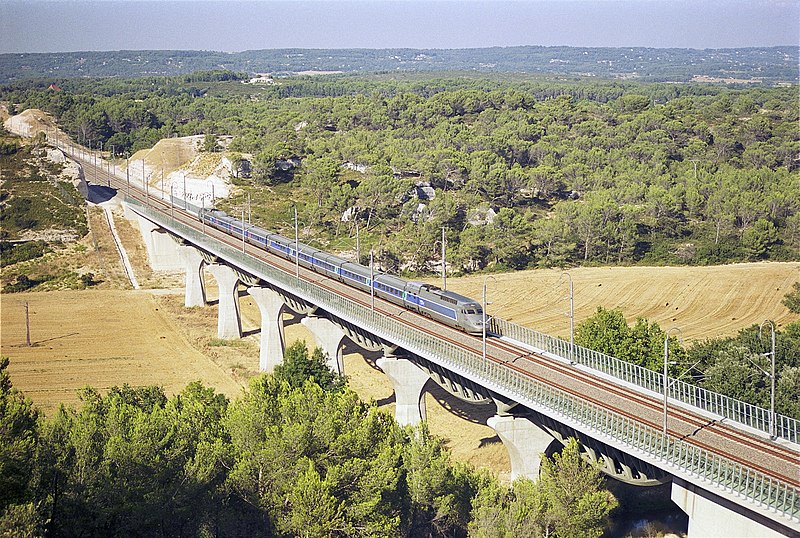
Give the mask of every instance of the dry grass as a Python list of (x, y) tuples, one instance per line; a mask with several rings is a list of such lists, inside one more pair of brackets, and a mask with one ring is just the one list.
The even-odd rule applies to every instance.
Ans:
[[(10, 358), (9, 370), (13, 383), (46, 412), (50, 412), (62, 402), (70, 406), (78, 401), (76, 390), (88, 385), (103, 390), (125, 383), (133, 385), (161, 385), (170, 395), (178, 392), (189, 382), (199, 379), (230, 397), (238, 394), (240, 387), (229, 374), (213, 363), (184, 337), (174, 318), (161, 307), (153, 295), (145, 292), (114, 290), (86, 290), (31, 293), (0, 296), (2, 327), (1, 353)], [(24, 301), (29, 304), (32, 346), (26, 346)]]

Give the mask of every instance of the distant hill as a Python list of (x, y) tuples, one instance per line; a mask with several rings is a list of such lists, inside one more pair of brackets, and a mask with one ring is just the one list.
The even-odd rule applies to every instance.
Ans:
[(213, 69), (222, 69), (250, 73), (299, 73), (310, 71), (371, 73), (376, 72), (413, 72), (470, 71), (492, 73), (523, 73), (607, 79), (632, 79), (657, 82), (718, 82), (774, 85), (784, 83), (798, 83), (798, 64), (800, 60), (800, 46), (730, 49), (705, 49), (600, 48), (521, 46), (466, 49), (282, 49), (247, 51), (235, 53), (204, 51), (131, 51), (0, 54), (0, 84), (27, 78), (120, 77), (175, 75)]

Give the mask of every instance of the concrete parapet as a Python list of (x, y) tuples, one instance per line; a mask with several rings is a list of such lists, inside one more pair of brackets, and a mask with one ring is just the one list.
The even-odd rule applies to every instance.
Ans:
[(376, 361), (377, 366), (389, 377), (394, 389), (396, 403), (395, 412), (395, 418), (400, 425), (415, 425), (426, 420), (426, 410), (424, 398), (424, 386), (430, 379), (429, 375), (410, 360), (387, 354)]
[(282, 362), (285, 352), (284, 324), (282, 316), (285, 304), (281, 296), (270, 288), (255, 286), (247, 288), (249, 294), (260, 308), (261, 320), (260, 355), (259, 370), (263, 372), (272, 372), (275, 366)]
[(494, 429), (506, 448), (511, 462), (511, 480), (522, 477), (534, 480), (538, 480), (542, 455), (554, 440), (550, 434), (526, 418), (509, 415), (494, 415), (488, 419), (487, 425)]
[(140, 215), (136, 214), (136, 219), (145, 244), (151, 268), (155, 271), (173, 271), (183, 269), (183, 264), (177, 249), (178, 244), (159, 226)]
[(242, 334), (238, 295), (238, 288), (239, 280), (234, 270), (225, 265), (219, 264), (209, 264), (208, 268), (217, 281), (219, 291), (218, 314), (218, 338), (223, 339), (228, 339), (241, 338)]
[(178, 252), (184, 263), (185, 271), (185, 307), (205, 306), (206, 302), (205, 286), (203, 268), (204, 260), (200, 252), (194, 247), (187, 245), (178, 245)]
[(312, 316), (302, 318), (301, 322), (314, 336), (318, 347), (320, 347), (329, 359), (329, 368), (334, 372), (343, 375), (344, 373), (342, 351), (342, 346), (343, 340), (346, 335), (342, 329), (327, 318)]
[(793, 531), (782, 527), (769, 518), (748, 510), (739, 505), (678, 478), (673, 478), (671, 494), (671, 499), (689, 518), (687, 538), (697, 538), (715, 536), (759, 538), (768, 538), (788, 536), (799, 536)]

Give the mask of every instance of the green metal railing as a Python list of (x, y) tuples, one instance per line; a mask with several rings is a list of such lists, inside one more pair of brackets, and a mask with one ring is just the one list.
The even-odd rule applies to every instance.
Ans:
[[(578, 345), (571, 346), (570, 342), (500, 319), (492, 319), (490, 329), (492, 333), (512, 339), (534, 348), (572, 361), (620, 380), (660, 394), (664, 394), (664, 378), (663, 374)], [(717, 393), (680, 380), (670, 378), (667, 384), (670, 398), (721, 416), (725, 418), (770, 434), (770, 410)], [(776, 436), (794, 443), (800, 443), (800, 421), (777, 413), (775, 417)]]
[[(721, 493), (748, 500), (794, 522), (800, 520), (800, 489), (706, 450), (665, 435), (659, 430), (585, 401), (564, 391), (531, 378), (497, 363), (482, 360), (482, 356), (416, 330), (312, 283), (306, 282), (173, 220), (168, 216), (133, 200), (128, 200), (144, 216), (248, 272), (297, 296), (317, 304), (335, 316), (358, 325), (384, 339), (426, 358), (531, 408), (544, 411), (554, 418), (577, 425), (581, 430), (618, 446), (623, 446), (673, 473)], [(557, 339), (550, 340), (540, 339), (535, 347), (559, 354), (566, 352)], [(508, 325), (496, 324), (496, 332), (508, 331), (510, 337), (519, 336), (519, 330)]]

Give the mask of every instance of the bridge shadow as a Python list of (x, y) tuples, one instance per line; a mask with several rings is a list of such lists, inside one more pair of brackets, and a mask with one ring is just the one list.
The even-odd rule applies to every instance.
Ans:
[(376, 405), (380, 407), (381, 406), (393, 403), (396, 403), (396, 398), (394, 393), (391, 393), (393, 394), (389, 396), (375, 401)]
[(300, 324), (302, 319), (303, 319), (304, 315), (296, 313), (290, 310), (285, 309), (283, 315), (283, 321), (284, 327), (293, 325)]
[(362, 356), (367, 364), (374, 370), (383, 373), (383, 372), (377, 365), (376, 361), (384, 356), (382, 351), (371, 351), (363, 349), (358, 345), (352, 342), (349, 338), (344, 338), (343, 353), (344, 355), (353, 354), (358, 354)]
[(87, 199), (90, 203), (97, 204), (110, 201), (112, 199), (117, 195), (117, 190), (109, 187), (100, 185), (88, 184), (88, 188)]
[[(437, 403), (449, 413), (469, 422), (486, 425), (488, 419), (496, 414), (496, 407), (491, 403), (483, 404), (471, 403), (455, 396), (431, 379), (425, 384), (425, 391), (433, 397)], [(367, 364), (374, 370), (383, 374), (382, 370), (377, 366), (377, 360), (384, 356), (383, 351), (369, 351), (352, 342), (349, 338), (344, 338), (343, 355), (358, 354), (362, 356)], [(379, 405), (383, 405), (396, 402), (394, 392), (392, 395), (375, 401)], [(486, 443), (501, 442), (497, 436), (486, 438)]]
[(426, 385), (426, 391), (435, 399), (438, 404), (451, 414), (473, 423), (486, 425), (489, 418), (496, 414), (496, 408), (492, 403), (482, 404), (471, 403), (455, 396), (431, 380)]

